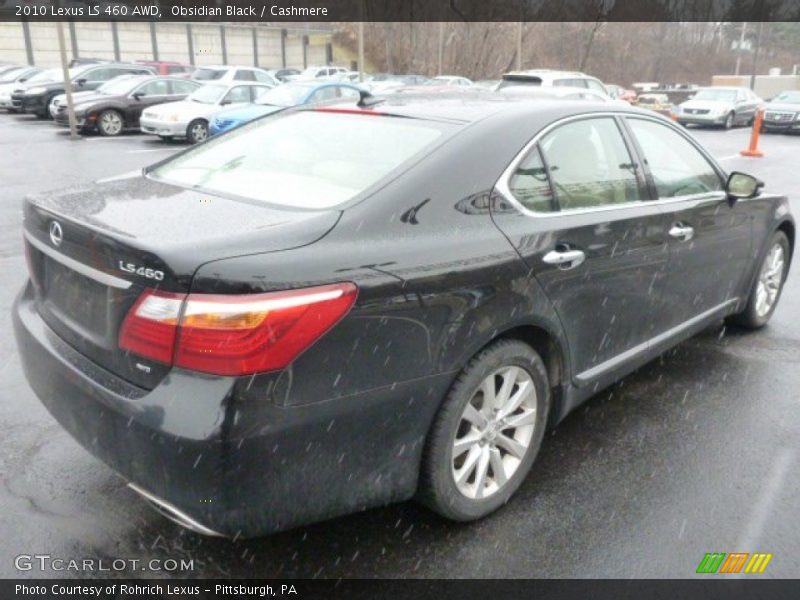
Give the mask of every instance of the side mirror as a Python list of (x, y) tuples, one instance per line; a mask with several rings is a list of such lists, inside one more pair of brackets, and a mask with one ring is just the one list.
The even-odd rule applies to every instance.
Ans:
[(734, 201), (740, 199), (752, 198), (758, 195), (765, 184), (758, 179), (750, 175), (739, 172), (732, 172), (729, 176), (725, 188), (729, 198)]
[(76, 81), (77, 85), (81, 87), (85, 85), (87, 83), (87, 79), (85, 78), (81, 78)]
[(134, 93), (132, 97), (136, 100), (138, 101), (143, 97), (147, 95), (145, 92), (137, 91), (139, 92)]

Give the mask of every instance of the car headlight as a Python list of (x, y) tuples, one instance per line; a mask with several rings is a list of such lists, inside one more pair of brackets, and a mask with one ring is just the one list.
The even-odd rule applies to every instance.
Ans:
[(30, 88), (25, 91), (26, 96), (27, 95), (37, 95), (46, 92), (46, 88), (44, 87), (33, 87), (35, 88)]

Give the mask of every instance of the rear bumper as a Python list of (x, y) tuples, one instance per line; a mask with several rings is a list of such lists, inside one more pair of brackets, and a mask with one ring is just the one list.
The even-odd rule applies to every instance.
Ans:
[(256, 536), (411, 497), (415, 493), (423, 443), (439, 402), (451, 380), (450, 375), (439, 375), (364, 393), (292, 407), (278, 407), (266, 399), (262, 403), (241, 400), (239, 393), (250, 380), (210, 376), (174, 369), (154, 390), (142, 390), (106, 371), (67, 345), (38, 316), (29, 283), (16, 299), (13, 309), (14, 332), (24, 372), (36, 395), (59, 423), (85, 448), (147, 494), (213, 533), (230, 536)]

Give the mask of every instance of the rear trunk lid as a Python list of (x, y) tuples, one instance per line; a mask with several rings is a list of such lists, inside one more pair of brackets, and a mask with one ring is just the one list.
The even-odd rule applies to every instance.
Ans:
[(24, 203), (24, 231), (26, 252), (40, 314), (50, 327), (73, 347), (113, 373), (145, 389), (152, 389), (166, 374), (170, 367), (132, 355), (118, 347), (118, 332), (127, 313), (145, 287), (174, 292), (188, 292), (194, 271), (203, 263), (234, 256), (284, 250), (313, 243), (332, 229), (341, 214), (338, 210), (304, 211), (275, 208), (260, 202), (211, 195), (148, 179), (138, 175), (27, 198)]

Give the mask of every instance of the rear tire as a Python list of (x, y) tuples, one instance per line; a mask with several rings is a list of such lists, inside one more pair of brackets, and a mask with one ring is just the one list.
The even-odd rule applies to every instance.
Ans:
[(527, 475), (540, 449), (546, 426), (550, 403), (550, 391), (546, 368), (540, 356), (528, 345), (516, 340), (502, 340), (492, 344), (473, 358), (454, 382), (439, 410), (427, 439), (421, 467), (418, 499), (440, 515), (456, 521), (469, 521), (481, 518), (495, 511), (508, 501)]
[(787, 236), (781, 231), (776, 231), (771, 238), (766, 254), (760, 266), (745, 308), (742, 312), (732, 317), (731, 321), (737, 324), (750, 329), (757, 329), (765, 326), (773, 314), (778, 303), (789, 268), (790, 246)]
[(193, 144), (200, 143), (208, 139), (208, 123), (202, 119), (197, 119), (192, 121), (187, 128), (187, 139)]

